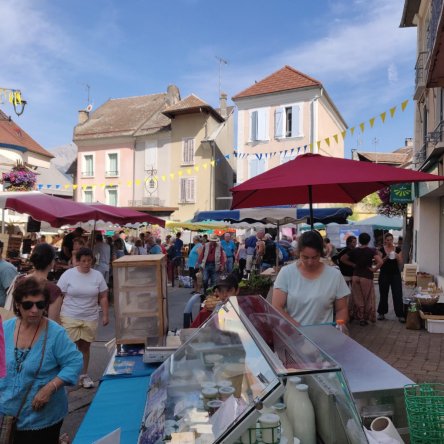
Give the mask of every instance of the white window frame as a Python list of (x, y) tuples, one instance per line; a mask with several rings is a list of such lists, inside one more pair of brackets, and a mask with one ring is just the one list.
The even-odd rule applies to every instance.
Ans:
[[(119, 190), (118, 186), (114, 185), (113, 186), (109, 185), (105, 186), (105, 194), (106, 204), (111, 205), (118, 206), (119, 202)], [(114, 204), (110, 202), (110, 191), (116, 191), (116, 203)]]
[[(82, 186), (82, 199), (83, 203), (94, 203), (95, 199), (94, 192), (94, 188), (91, 186), (86, 186), (86, 188), (83, 188)], [(87, 192), (90, 192), (91, 194), (91, 201), (87, 200), (86, 197)]]
[[(109, 151), (105, 153), (106, 157), (106, 164), (105, 177), (111, 177), (109, 178), (119, 177), (120, 175), (120, 152), (118, 151)], [(117, 157), (117, 171), (113, 172), (111, 169), (110, 164), (110, 160), (109, 156), (115, 154)]]
[[(263, 172), (267, 171), (268, 167), (268, 160), (263, 157), (259, 159), (255, 156), (250, 156), (248, 159), (248, 179), (252, 179), (251, 178), (263, 173)], [(253, 175), (252, 174), (252, 164), (253, 162), (262, 163), (263, 161), (263, 168), (261, 168), (261, 171), (257, 171), (257, 173)], [(256, 169), (260, 169), (258, 168), (256, 167)]]
[[(145, 141), (144, 156), (144, 162), (145, 168), (144, 166), (145, 171), (147, 171), (151, 169), (157, 170), (158, 158), (158, 145), (157, 141)], [(152, 154), (148, 157), (148, 153)], [(147, 158), (149, 157), (151, 158), (149, 159)]]
[(269, 141), (269, 107), (265, 108), (260, 108), (254, 109), (249, 112), (249, 142), (252, 143), (256, 142)]
[[(304, 136), (303, 131), (303, 102), (299, 102), (281, 106), (275, 109), (274, 118), (275, 135), (275, 139), (284, 139), (301, 138)], [(287, 126), (287, 111), (288, 107), (292, 109), (292, 133), (289, 135), (287, 135), (288, 131)], [(293, 127), (296, 119), (293, 115), (293, 109), (298, 107), (298, 131), (296, 134)]]
[[(90, 178), (95, 176), (95, 153), (82, 153), (82, 164), (81, 177), (84, 178)], [(86, 168), (87, 166), (86, 157), (88, 157), (91, 156), (92, 160), (92, 174), (89, 174), (89, 173)]]
[(295, 150), (292, 155), (290, 150), (288, 151), (286, 156), (284, 151), (280, 155), (280, 163), (281, 165), (295, 159), (297, 157), (297, 153), (296, 150)]
[[(186, 137), (182, 139), (182, 161), (181, 165), (185, 166), (194, 165), (195, 163), (195, 138), (191, 137)], [(192, 159), (189, 158), (190, 152), (186, 153), (186, 143), (190, 141), (192, 141)]]
[[(193, 204), (197, 202), (197, 180), (196, 176), (191, 176), (189, 177), (181, 177), (179, 183), (179, 203), (184, 204)], [(192, 193), (189, 193), (189, 189), (187, 189), (187, 184), (192, 181), (194, 185), (194, 189)], [(182, 194), (182, 184), (185, 183), (185, 199), (183, 199)]]

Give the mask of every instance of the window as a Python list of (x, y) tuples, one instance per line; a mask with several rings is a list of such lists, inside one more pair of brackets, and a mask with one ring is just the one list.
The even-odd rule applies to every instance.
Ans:
[(157, 168), (157, 143), (152, 141), (146, 141), (145, 144), (145, 171), (156, 170)]
[(187, 139), (183, 139), (182, 160), (182, 164), (185, 165), (193, 165), (194, 163), (194, 139), (192, 138), (185, 138)]
[(195, 203), (196, 199), (196, 191), (195, 187), (196, 183), (195, 177), (190, 177), (186, 178), (181, 178), (180, 181), (180, 203)]
[(108, 205), (117, 206), (118, 204), (118, 191), (117, 186), (108, 186), (105, 188), (106, 202)]
[(296, 105), (288, 106), (279, 108), (275, 110), (275, 138), (303, 137), (302, 128), (302, 104), (298, 104)]
[(259, 159), (256, 157), (250, 157), (248, 163), (248, 178), (251, 178), (257, 176), (257, 175), (262, 173), (266, 170), (265, 159), (263, 158)]
[(87, 187), (83, 189), (83, 202), (86, 203), (93, 203), (93, 191), (92, 187)]
[(106, 176), (109, 177), (116, 177), (119, 175), (118, 160), (118, 153), (108, 153), (107, 156)]
[(294, 151), (292, 155), (291, 152), (292, 151), (288, 151), (285, 156), (285, 152), (281, 153), (280, 158), (280, 164), (283, 164), (295, 159), (297, 155)]
[(85, 177), (93, 177), (94, 175), (94, 156), (91, 154), (87, 154), (89, 155), (84, 155), (83, 160), (83, 165), (82, 176)]
[(250, 116), (250, 141), (264, 141), (269, 140), (268, 129), (268, 109), (259, 109), (254, 111), (251, 111)]

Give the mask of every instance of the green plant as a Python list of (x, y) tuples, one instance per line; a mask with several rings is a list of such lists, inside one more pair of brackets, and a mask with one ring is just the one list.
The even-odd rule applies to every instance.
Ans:
[(241, 281), (239, 285), (240, 294), (260, 294), (266, 298), (268, 291), (271, 286), (273, 282), (269, 276), (265, 276), (253, 273), (250, 273), (249, 279)]

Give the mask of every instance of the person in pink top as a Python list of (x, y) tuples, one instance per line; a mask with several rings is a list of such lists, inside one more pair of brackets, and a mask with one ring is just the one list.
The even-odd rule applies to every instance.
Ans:
[(3, 327), (2, 324), (1, 315), (0, 318), (0, 378), (4, 378), (6, 375), (5, 350), (4, 337)]

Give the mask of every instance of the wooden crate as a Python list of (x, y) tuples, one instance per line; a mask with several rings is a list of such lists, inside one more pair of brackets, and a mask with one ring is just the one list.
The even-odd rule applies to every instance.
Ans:
[(415, 264), (405, 264), (403, 270), (402, 277), (403, 281), (407, 284), (416, 284), (416, 279), (418, 266)]

